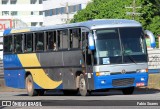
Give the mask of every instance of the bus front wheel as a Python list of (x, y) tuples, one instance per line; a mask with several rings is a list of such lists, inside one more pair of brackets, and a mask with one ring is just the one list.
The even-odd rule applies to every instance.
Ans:
[(33, 79), (31, 75), (28, 75), (26, 78), (26, 86), (27, 92), (29, 96), (34, 96), (38, 95), (37, 89), (36, 91), (34, 88), (34, 83)]
[(134, 90), (134, 87), (128, 87), (130, 88), (126, 88), (122, 89), (123, 94), (125, 95), (129, 95), (133, 94)]
[(80, 95), (85, 96), (87, 95), (87, 91), (86, 82), (83, 74), (81, 74), (79, 78), (79, 91)]

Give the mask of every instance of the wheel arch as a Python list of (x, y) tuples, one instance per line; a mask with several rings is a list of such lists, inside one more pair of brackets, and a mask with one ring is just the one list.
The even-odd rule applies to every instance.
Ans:
[(32, 75), (29, 71), (26, 71), (25, 76), (25, 78), (29, 75), (33, 76)]

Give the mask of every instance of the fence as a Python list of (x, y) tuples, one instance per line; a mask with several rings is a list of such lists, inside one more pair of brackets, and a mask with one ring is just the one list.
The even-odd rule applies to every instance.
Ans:
[(148, 53), (149, 61), (148, 63), (149, 73), (160, 73), (160, 49), (148, 49)]

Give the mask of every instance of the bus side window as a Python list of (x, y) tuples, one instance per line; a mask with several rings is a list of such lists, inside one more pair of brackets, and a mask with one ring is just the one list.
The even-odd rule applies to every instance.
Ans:
[(58, 48), (61, 49), (67, 49), (68, 47), (68, 33), (67, 28), (66, 30), (62, 30), (58, 31)]
[(81, 32), (79, 28), (74, 28), (76, 29), (71, 29), (70, 32), (70, 48), (80, 48), (81, 44), (80, 45), (81, 39)]
[(24, 37), (25, 37), (24, 40), (25, 38), (24, 45), (25, 52), (32, 52), (33, 50), (33, 34), (29, 33), (30, 34), (25, 34)]
[(56, 46), (56, 31), (50, 31), (52, 32), (47, 32), (47, 50), (56, 50), (57, 49)]
[(14, 38), (14, 51), (18, 53), (21, 53), (22, 51), (22, 34), (17, 34), (19, 35), (15, 35)]
[(8, 36), (4, 36), (4, 52), (7, 53), (14, 51), (13, 50), (12, 36), (10, 35)]
[(43, 51), (44, 49), (44, 33), (42, 32), (40, 33), (35, 33), (35, 42), (36, 46), (35, 44), (36, 50), (37, 51)]

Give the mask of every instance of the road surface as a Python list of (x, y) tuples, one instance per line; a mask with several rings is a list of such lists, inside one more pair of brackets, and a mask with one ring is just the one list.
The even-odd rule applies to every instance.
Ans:
[[(78, 95), (76, 96), (64, 96), (62, 92), (56, 91), (50, 91), (46, 92), (44, 96), (39, 96), (31, 97), (27, 95), (25, 91), (13, 92), (0, 92), (0, 100), (4, 101), (27, 102), (27, 103), (31, 101), (32, 102), (40, 102), (42, 106), (38, 105), (40, 107), (31, 107), (36, 109), (39, 108), (48, 108), (57, 109), (57, 105), (59, 109), (76, 109), (74, 108), (81, 109), (83, 105), (83, 108), (91, 109), (95, 109), (99, 108), (106, 109), (106, 108), (113, 109), (117, 108), (118, 109), (137, 108), (142, 108), (140, 109), (146, 108), (150, 109), (152, 108), (156, 108), (158, 109), (160, 105), (160, 90), (149, 89), (145, 88), (136, 88), (133, 95), (123, 95), (121, 91), (119, 90), (111, 90), (108, 92), (93, 92), (91, 96), (86, 96), (86, 97)], [(3, 107), (4, 109), (6, 108), (7, 109), (8, 107), (4, 106)], [(153, 103), (151, 104), (147, 105), (149, 104), (147, 103)], [(17, 106), (19, 107), (17, 108), (23, 108), (21, 107)], [(10, 107), (11, 108), (16, 108), (14, 107)], [(159, 106), (156, 105), (158, 104)], [(29, 107), (24, 107), (27, 108)]]

